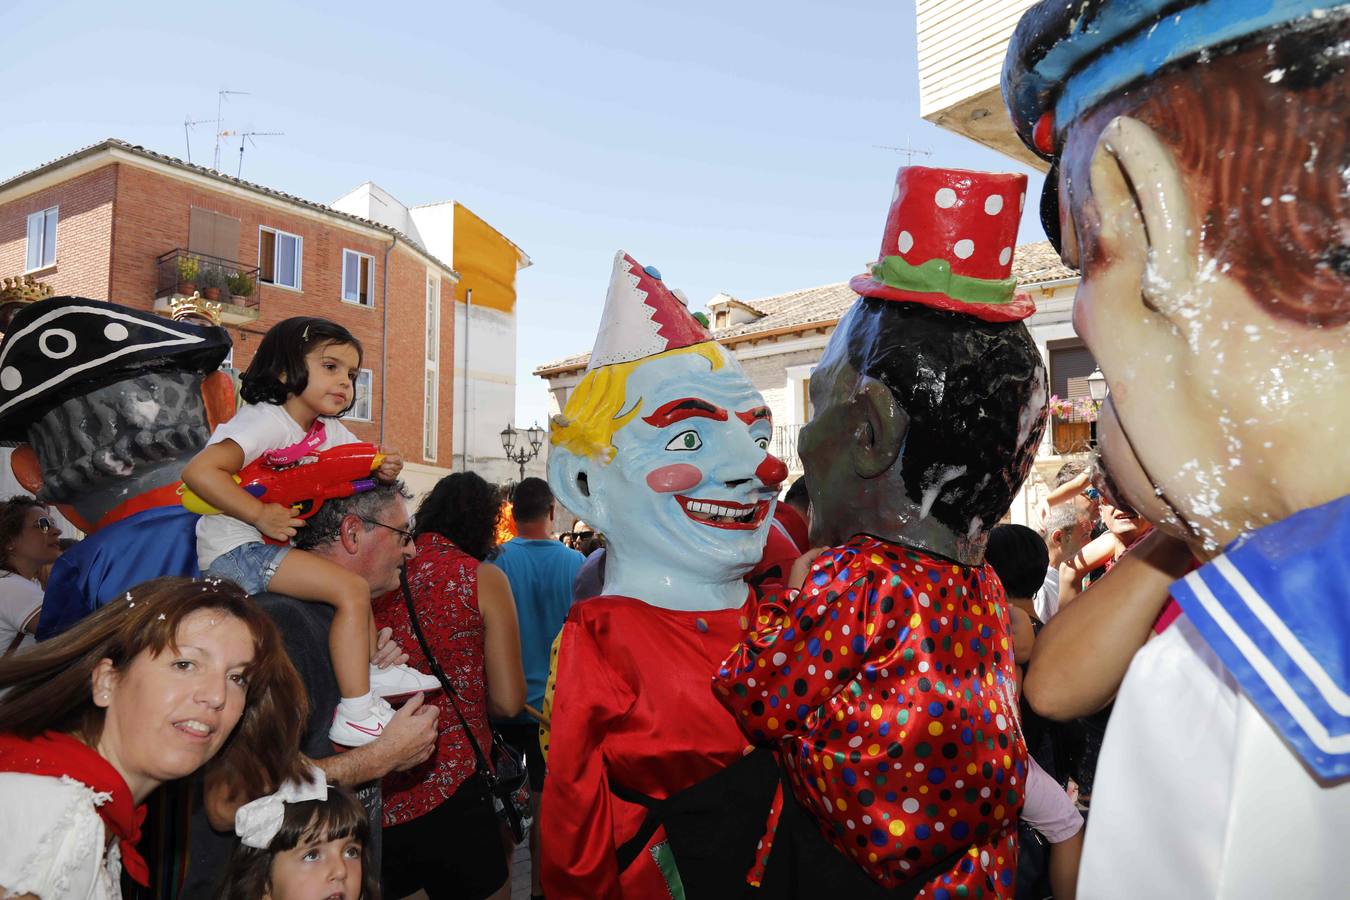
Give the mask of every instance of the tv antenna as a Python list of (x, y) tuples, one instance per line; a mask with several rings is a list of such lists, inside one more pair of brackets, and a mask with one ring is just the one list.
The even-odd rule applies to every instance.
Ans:
[(213, 164), (212, 168), (216, 171), (220, 171), (220, 138), (229, 134), (220, 127), (223, 123), (222, 115), (223, 111), (223, 105), (228, 95), (248, 95), (250, 92), (235, 91), (221, 88), (218, 92), (217, 125), (217, 132), (213, 157)]
[(214, 124), (219, 128), (219, 119), (209, 120), (194, 120), (189, 117), (185, 117), (184, 125), (185, 133), (186, 154), (187, 162), (191, 165), (190, 129), (198, 125), (205, 124)]
[(907, 135), (905, 147), (899, 147), (884, 145), (873, 145), (873, 148), (889, 150), (907, 156), (906, 165), (912, 165), (914, 161), (914, 156), (931, 156), (933, 152), (926, 150), (914, 149), (910, 139)]
[(241, 177), (242, 169), (242, 162), (244, 154), (246, 142), (256, 147), (257, 145), (253, 138), (257, 136), (283, 136), (285, 132), (267, 132), (246, 131), (242, 132), (222, 132), (221, 136), (238, 136), (240, 140), (238, 166), (236, 176), (237, 178)]

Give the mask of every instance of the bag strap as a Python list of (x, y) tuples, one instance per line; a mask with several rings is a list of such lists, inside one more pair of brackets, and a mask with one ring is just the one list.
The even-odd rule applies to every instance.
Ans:
[(458, 694), (434, 656), (420, 626), (414, 602), (407, 579), (406, 570), (400, 569), (400, 585), (407, 609), (411, 628), (426, 658), (434, 676), (439, 680), (463, 728), (477, 759), (477, 773), (490, 780), (494, 778), (492, 771), (481, 748), (457, 703)]

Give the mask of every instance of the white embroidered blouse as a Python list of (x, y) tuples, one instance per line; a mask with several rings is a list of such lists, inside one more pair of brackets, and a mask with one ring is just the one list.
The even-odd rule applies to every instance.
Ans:
[(117, 840), (108, 843), (106, 827), (96, 808), (110, 799), (107, 793), (97, 793), (74, 779), (16, 773), (0, 773), (0, 884), (0, 898), (32, 894), (42, 900), (120, 900), (121, 855)]

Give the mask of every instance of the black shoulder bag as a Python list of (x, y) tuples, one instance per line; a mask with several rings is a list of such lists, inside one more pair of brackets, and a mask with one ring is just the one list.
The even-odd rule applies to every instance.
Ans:
[(492, 741), (494, 767), (490, 766), (474, 734), (461, 711), (458, 702), (458, 694), (434, 656), (421, 628), (405, 572), (400, 571), (400, 582), (412, 630), (434, 675), (439, 681), (457, 715), (476, 758), (476, 774), (483, 784), (501, 823), (506, 827), (517, 843), (523, 842), (530, 821), (528, 797), (522, 802), (517, 796), (527, 783), (527, 760), (524, 752), (513, 747), (494, 731)]

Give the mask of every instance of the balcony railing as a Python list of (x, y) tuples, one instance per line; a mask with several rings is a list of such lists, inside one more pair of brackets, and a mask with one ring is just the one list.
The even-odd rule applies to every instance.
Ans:
[(784, 462), (791, 472), (799, 472), (804, 469), (797, 450), (798, 438), (802, 425), (796, 425), (774, 426), (770, 448), (771, 454)]
[(194, 291), (206, 299), (253, 312), (249, 318), (255, 318), (259, 303), (258, 279), (260, 267), (244, 265), (240, 262), (176, 248), (156, 258), (157, 280), (155, 299), (170, 298), (177, 295), (191, 296)]

